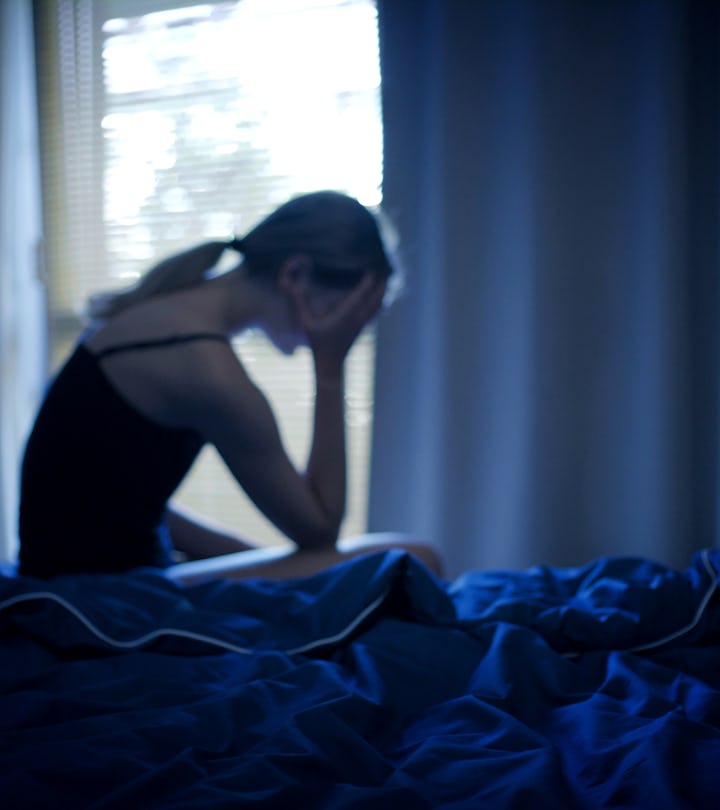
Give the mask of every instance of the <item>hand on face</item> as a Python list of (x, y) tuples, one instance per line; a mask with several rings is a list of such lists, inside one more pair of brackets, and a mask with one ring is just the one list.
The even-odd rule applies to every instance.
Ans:
[(340, 366), (355, 340), (362, 330), (380, 309), (386, 289), (387, 281), (373, 273), (367, 273), (357, 285), (348, 292), (336, 298), (321, 299), (322, 293), (316, 293), (309, 288), (293, 297), (299, 324), (315, 357), (316, 363)]

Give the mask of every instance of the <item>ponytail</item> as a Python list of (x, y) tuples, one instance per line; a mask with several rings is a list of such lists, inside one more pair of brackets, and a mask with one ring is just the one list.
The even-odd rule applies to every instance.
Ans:
[(86, 306), (86, 315), (92, 321), (104, 320), (143, 300), (188, 288), (202, 283), (216, 263), (223, 250), (230, 247), (240, 250), (239, 244), (243, 241), (234, 239), (229, 242), (213, 242), (205, 243), (161, 261), (133, 285), (121, 290), (96, 294), (90, 297)]
[(91, 321), (104, 320), (143, 300), (187, 288), (202, 283), (216, 264), (223, 250), (230, 248), (241, 254), (248, 271), (252, 276), (273, 279), (285, 259), (296, 253), (306, 253), (313, 261), (313, 274), (316, 282), (326, 286), (351, 286), (369, 270), (390, 281), (388, 286), (396, 288), (400, 280), (392, 235), (384, 218), (375, 215), (353, 198), (337, 192), (321, 191), (298, 196), (278, 208), (252, 228), (243, 238), (235, 238), (227, 242), (208, 242), (161, 261), (135, 284), (126, 289), (94, 295), (88, 301), (86, 312)]

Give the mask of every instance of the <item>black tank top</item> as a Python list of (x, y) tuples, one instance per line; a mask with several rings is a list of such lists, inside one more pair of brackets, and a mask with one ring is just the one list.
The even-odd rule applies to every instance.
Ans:
[(228, 340), (223, 335), (204, 333), (115, 346), (93, 355), (81, 342), (51, 384), (28, 439), (22, 464), (19, 527), (20, 540), (19, 569), (22, 574), (45, 577), (72, 572), (118, 572), (141, 566), (165, 566), (172, 562), (170, 542), (165, 521), (167, 502), (189, 470), (205, 441), (195, 431), (166, 427), (142, 415), (121, 396), (105, 376), (99, 360), (112, 354), (196, 340)]

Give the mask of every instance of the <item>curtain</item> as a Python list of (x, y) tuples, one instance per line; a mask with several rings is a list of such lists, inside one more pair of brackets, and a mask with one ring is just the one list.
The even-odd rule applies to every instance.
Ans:
[(31, 0), (6, 0), (0, 4), (0, 381), (0, 561), (14, 559), (17, 545), (17, 509), (19, 461), (27, 432), (40, 396), (45, 374), (45, 335), (42, 287), (38, 273), (41, 241), (41, 228), (32, 10)]
[(385, 138), (384, 201), (401, 235), (407, 274), (406, 292), (379, 324), (370, 529), (409, 531), (438, 543), (453, 575), (467, 569), (581, 564), (606, 553), (637, 555), (685, 566), (694, 550), (717, 543), (718, 435), (718, 291), (720, 8), (716, 3), (529, 0), (382, 0), (379, 4)]

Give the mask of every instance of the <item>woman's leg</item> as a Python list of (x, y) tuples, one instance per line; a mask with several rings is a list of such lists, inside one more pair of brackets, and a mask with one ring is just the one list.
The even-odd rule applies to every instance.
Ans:
[(251, 550), (209, 559), (177, 564), (167, 570), (169, 577), (183, 584), (190, 584), (216, 578), (233, 579), (237, 580), (250, 578), (287, 579), (311, 575), (353, 558), (377, 552), (398, 549), (407, 551), (423, 563), (438, 576), (442, 576), (442, 562), (439, 554), (431, 545), (406, 535), (395, 533), (377, 533), (338, 542), (337, 549), (322, 551), (299, 551), (282, 547), (273, 547)]
[(185, 510), (173, 506), (167, 509), (167, 525), (173, 547), (183, 558), (191, 561), (200, 560), (252, 550), (258, 547), (243, 539), (203, 520), (198, 519)]

